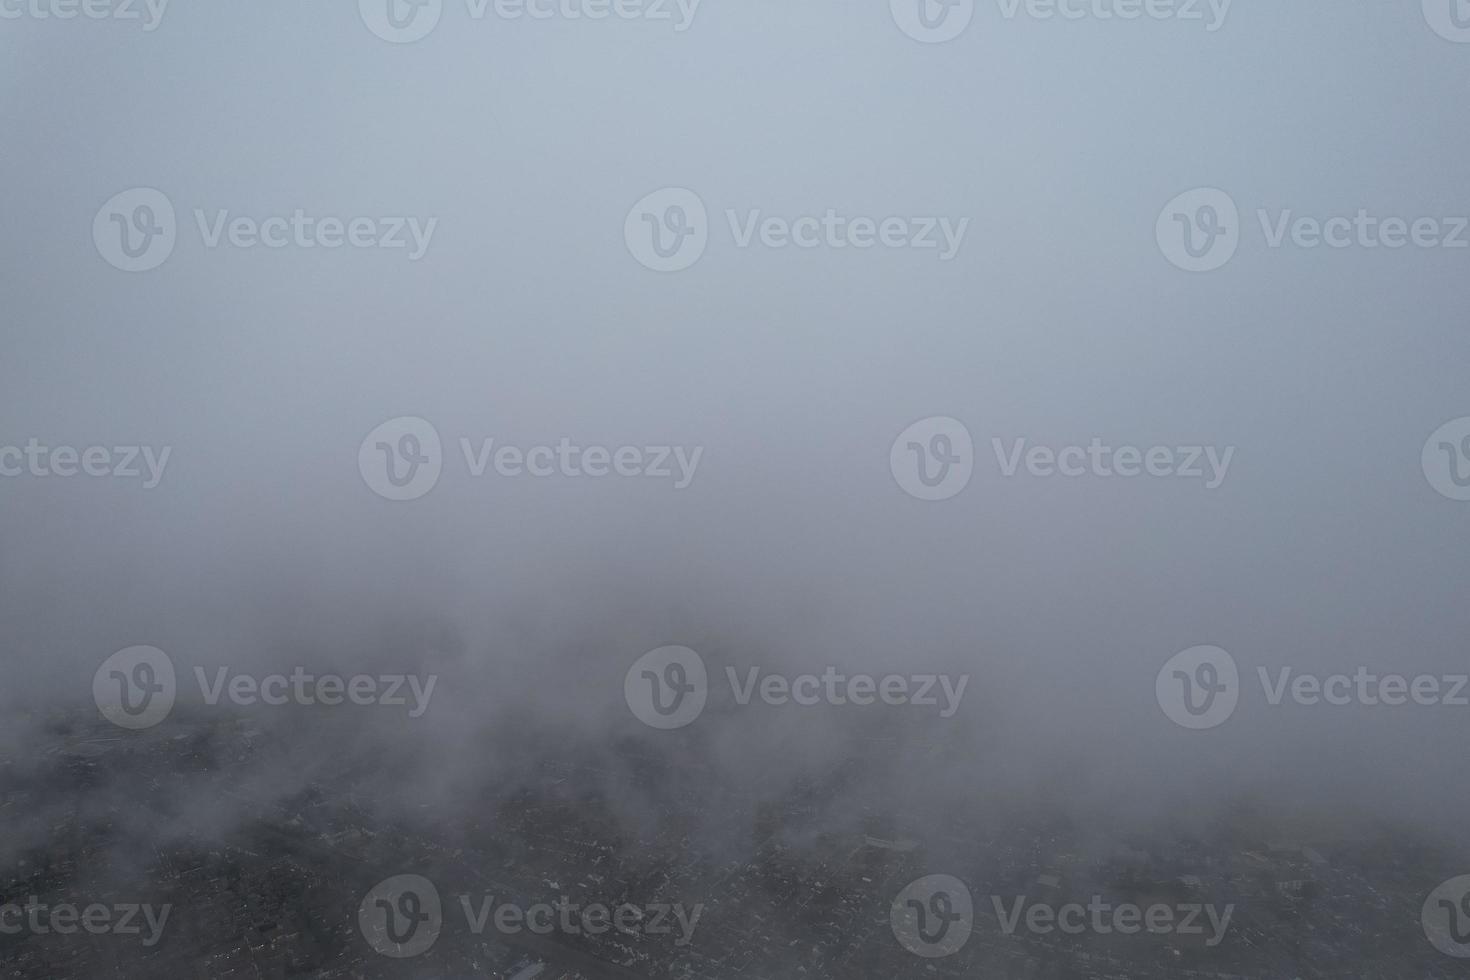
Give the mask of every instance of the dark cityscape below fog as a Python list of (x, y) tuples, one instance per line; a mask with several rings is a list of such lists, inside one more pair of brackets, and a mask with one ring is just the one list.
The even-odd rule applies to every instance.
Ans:
[[(21, 778), (8, 766), (3, 807), (19, 825), (41, 812), (46, 826), (17, 860), (4, 891), (44, 905), (76, 893), (100, 901), (127, 894), (175, 909), (176, 929), (151, 945), (107, 935), (61, 946), (40, 934), (3, 940), (9, 976), (388, 977), (405, 975), (371, 949), (353, 922), (357, 902), (377, 872), (413, 867), (437, 884), (445, 904), (443, 932), (414, 969), (423, 976), (750, 978), (889, 976), (1036, 978), (1433, 978), (1462, 976), (1418, 934), (1419, 903), (1447, 855), (1393, 826), (1339, 839), (1267, 838), (1268, 825), (1246, 800), (1221, 814), (1206, 834), (1092, 841), (1058, 812), (957, 814), (943, 826), (908, 826), (898, 805), (863, 807), (842, 832), (822, 830), (830, 802), (877, 757), (942, 753), (945, 746), (893, 735), (858, 739), (841, 766), (793, 785), (736, 787), (724, 797), (723, 830), (749, 844), (740, 858), (690, 844), (690, 822), (712, 817), (701, 794), (662, 792), (668, 762), (627, 743), (613, 747), (634, 793), (645, 794), (656, 811), (640, 833), (621, 827), (600, 789), (605, 776), (580, 747), (527, 731), (523, 786), (466, 800), (462, 818), (447, 824), (432, 812), (379, 820), (358, 796), (360, 773), (351, 771), (281, 799), (261, 799), (234, 787), (242, 774), (283, 761), (284, 749), (245, 716), (190, 723), (174, 734), (125, 735), (89, 719), (57, 713), (44, 721), (49, 736), (38, 766)], [(1152, 937), (1006, 934), (1000, 914), (1015, 900), (1062, 905), (1093, 894), (1118, 902), (1230, 908), (1227, 935)], [(976, 931), (961, 953), (937, 962), (920, 960), (894, 944), (885, 899), (937, 862), (1002, 899), (999, 907), (977, 907)], [(474, 908), (496, 899), (584, 908), (631, 899), (696, 908), (694, 936), (517, 928), (473, 930)], [(238, 828), (220, 839), (164, 831), (181, 800), (192, 794), (221, 795), (238, 817)]]

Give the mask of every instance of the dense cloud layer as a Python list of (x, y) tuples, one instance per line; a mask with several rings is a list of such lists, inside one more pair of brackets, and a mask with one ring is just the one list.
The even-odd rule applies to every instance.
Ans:
[[(1470, 707), (1269, 705), (1255, 672), (1443, 674), (1465, 671), (1470, 510), (1429, 487), (1419, 465), (1425, 438), (1467, 408), (1462, 252), (1270, 249), (1255, 214), (1463, 214), (1465, 53), (1390, 6), (1346, 14), (1330, 3), (1236, 10), (1218, 33), (1176, 24), (1007, 22), (983, 6), (966, 36), (932, 48), (899, 36), (882, 5), (706, 3), (687, 32), (649, 23), (475, 22), (399, 47), (374, 39), (350, 8), (290, 5), (176, 8), (154, 33), (24, 21), (0, 36), (0, 116), (11, 161), (0, 253), (0, 445), (170, 447), (160, 481), (19, 476), (0, 481), (0, 603), (10, 757), (24, 762), (53, 706), (92, 712), (92, 673), (115, 650), (152, 644), (192, 671), (436, 674), (439, 685), (425, 714), (250, 709), (256, 725), (304, 726), (290, 763), (254, 774), (254, 794), (292, 793), (321, 772), (371, 760), (361, 784), (384, 810), (434, 808), (452, 822), (465, 798), (542, 777), (532, 762), (558, 752), (600, 768), (629, 828), (650, 817), (649, 793), (621, 770), (630, 745), (674, 762), (682, 791), (733, 808), (868, 757), (861, 779), (833, 787), (822, 819), (840, 827), (879, 807), (918, 827), (931, 812), (1060, 806), (1106, 837), (1168, 821), (1203, 825), (1243, 796), (1319, 834), (1386, 818), (1450, 832), (1467, 802), (1459, 748)], [(737, 704), (723, 682), (725, 669), (969, 676), (959, 712)], [(949, 262), (926, 250), (737, 248), (725, 211), (970, 218), (963, 246)], [(438, 218), (421, 260), (391, 250), (206, 248), (193, 213)], [(701, 448), (693, 479), (473, 476), (460, 443)], [(1020, 439), (1041, 446), (1236, 447), (1219, 487), (1185, 479), (1005, 476), (1001, 456)], [(1230, 189), (1247, 239), (1226, 269), (1190, 277), (1159, 256), (1154, 220), (1169, 197), (1196, 185)], [(178, 209), (180, 245), (161, 269), (129, 276), (99, 260), (87, 230), (103, 200), (135, 185), (162, 189)], [(1229, 650), (1252, 693), (1221, 728), (1188, 732), (1159, 711), (1154, 677), (1171, 655), (1203, 643)], [(716, 682), (705, 716), (671, 733), (642, 726), (624, 702), (624, 674), (641, 654), (670, 643), (698, 650)], [(632, 260), (622, 230), (632, 202), (662, 186), (693, 188), (709, 208), (710, 248), (690, 270), (656, 275)], [(975, 476), (962, 495), (932, 504), (904, 494), (889, 471), (890, 443), (917, 418), (960, 418), (975, 438)], [(363, 484), (356, 457), (369, 430), (400, 415), (429, 419), (445, 442), (439, 485), (417, 501), (387, 501)], [(180, 826), (228, 829), (231, 809), (201, 796)], [(885, 736), (914, 751), (866, 750), (863, 739)]]

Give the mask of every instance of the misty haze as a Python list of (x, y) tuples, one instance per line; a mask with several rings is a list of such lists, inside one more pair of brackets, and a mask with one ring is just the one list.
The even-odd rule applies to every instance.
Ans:
[(191, 5), (172, 0), (0, 0), (0, 618), (0, 977), (603, 980), (1445, 980), (1470, 976), (1470, 782), (1470, 355), (1469, 0), (1265, 3), (1260, 0), (401, 0)]

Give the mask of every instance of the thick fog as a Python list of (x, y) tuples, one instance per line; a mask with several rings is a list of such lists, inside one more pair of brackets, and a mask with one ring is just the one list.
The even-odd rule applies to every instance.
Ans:
[[(360, 783), (375, 808), (460, 819), (471, 798), (519, 785), (546, 756), (599, 766), (629, 828), (651, 819), (653, 794), (617, 768), (628, 745), (674, 761), (678, 791), (741, 806), (859, 759), (819, 818), (840, 827), (877, 805), (920, 827), (930, 814), (1060, 807), (1103, 836), (1165, 822), (1200, 824), (1247, 798), (1285, 827), (1397, 824), (1448, 838), (1469, 801), (1462, 768), (1469, 706), (1269, 703), (1257, 673), (1451, 675), (1467, 671), (1470, 506), (1426, 480), (1426, 439), (1470, 411), (1467, 252), (1445, 247), (1273, 247), (1257, 213), (1442, 220), (1470, 212), (1465, 115), (1470, 49), (1437, 36), (1413, 4), (1235, 3), (1201, 21), (1042, 19), (981, 2), (964, 34), (935, 45), (904, 36), (886, 3), (707, 0), (668, 19), (509, 19), (446, 1), (437, 28), (411, 44), (376, 37), (352, 3), (170, 4), (158, 24), (25, 17), (0, 22), (0, 160), (6, 173), (0, 255), (0, 446), (150, 447), (135, 478), (20, 473), (0, 479), (0, 604), (7, 756), (24, 767), (53, 709), (94, 713), (93, 676), (113, 653), (141, 644), (165, 651), (179, 672), (176, 723), (204, 705), (194, 671), (435, 674), (427, 710), (241, 708), (261, 728), (302, 726), (290, 765), (253, 772), (241, 791), (263, 799), (369, 759)], [(725, 670), (968, 677), (954, 714), (920, 706), (737, 703)], [(1198, 477), (1004, 474), (1012, 448), (1085, 446), (1234, 448), (1222, 471)], [(709, 668), (709, 706), (687, 727), (658, 731), (631, 712), (623, 682), (640, 656), (668, 644), (691, 647)], [(1157, 224), (1170, 199), (1193, 188), (1221, 188), (1238, 207), (1239, 249), (1223, 268), (1189, 273), (1159, 247)], [(1191, 731), (1162, 711), (1155, 680), (1173, 655), (1218, 645), (1240, 666), (1240, 704), (1225, 724)], [(667, 447), (667, 476), (472, 473), (485, 439), (497, 446)], [(109, 261), (93, 232), (107, 201), (133, 187), (159, 190), (177, 213), (174, 251), (156, 268), (130, 274)], [(969, 485), (942, 501), (907, 493), (889, 457), (901, 432), (931, 416), (959, 420), (974, 440)], [(692, 190), (707, 210), (705, 252), (678, 272), (648, 269), (624, 232), (640, 199), (666, 187)], [(750, 219), (828, 214), (934, 220), (936, 247), (771, 247)], [(387, 499), (358, 466), (370, 432), (400, 417), (425, 419), (442, 440), (437, 483), (416, 499)], [(227, 221), (300, 212), (312, 218), (402, 217), (404, 248), (233, 245)], [(225, 832), (239, 814), (202, 794), (178, 815), (182, 829)], [(861, 763), (869, 736), (908, 746)]]

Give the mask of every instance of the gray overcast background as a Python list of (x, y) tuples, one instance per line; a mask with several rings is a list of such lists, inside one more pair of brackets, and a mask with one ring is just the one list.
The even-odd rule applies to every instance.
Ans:
[[(705, 0), (686, 33), (668, 23), (471, 20), (458, 0), (426, 40), (394, 46), (371, 35), (351, 3), (172, 4), (157, 31), (111, 22), (1, 20), (0, 444), (173, 446), (165, 480), (0, 480), (0, 605), (7, 704), (89, 703), (92, 673), (108, 654), (135, 643), (161, 646), (180, 663), (282, 671), (301, 663), (415, 665), (443, 645), (441, 694), (419, 730), (437, 767), (473, 767), (496, 755), (477, 726), (513, 706), (551, 725), (669, 739), (634, 722), (622, 700), (622, 673), (648, 648), (684, 642), (722, 663), (972, 674), (957, 729), (973, 748), (902, 789), (917, 808), (962, 784), (982, 793), (1058, 783), (1085, 812), (1129, 818), (1259, 792), (1282, 805), (1452, 829), (1469, 802), (1463, 766), (1470, 708), (1269, 707), (1254, 696), (1219, 730), (1189, 733), (1167, 721), (1154, 700), (1154, 674), (1178, 650), (1211, 642), (1232, 652), (1251, 691), (1256, 666), (1438, 673), (1467, 670), (1470, 507), (1433, 492), (1418, 459), (1429, 432), (1470, 411), (1467, 250), (1267, 249), (1254, 211), (1444, 217), (1470, 213), (1470, 48), (1435, 36), (1414, 1), (1237, 0), (1225, 24), (1006, 21), (989, 1), (956, 41), (923, 45), (899, 32), (884, 0)], [(1116, 443), (1238, 446), (1221, 490), (1188, 481), (1000, 478), (989, 440), (1084, 444), (1094, 436)], [(972, 219), (961, 253), (737, 249), (725, 226), (725, 208), (780, 214), (940, 215)], [(468, 478), (459, 439), (705, 447), (696, 481)], [(203, 248), (193, 208), (244, 214), (410, 215), (440, 219), (428, 253)], [(1169, 198), (1200, 185), (1226, 189), (1240, 206), (1245, 238), (1233, 262), (1210, 275), (1180, 272), (1159, 254), (1153, 223)], [(403, 414), (431, 419), (446, 441), (445, 474), (429, 496), (402, 504), (375, 497), (356, 471), (358, 443), (378, 423)], [(888, 447), (904, 426), (932, 414), (961, 418), (976, 438), (976, 476), (963, 494), (938, 504), (911, 499), (888, 473)], [(161, 269), (131, 276), (104, 263), (91, 242), (92, 216), (112, 194), (138, 185), (163, 189), (179, 211), (180, 242)], [(691, 270), (660, 276), (632, 260), (621, 231), (632, 203), (665, 185), (693, 188), (710, 208), (710, 248)], [(789, 737), (771, 710), (732, 716), (720, 769), (822, 767), (845, 750), (832, 739)]]

